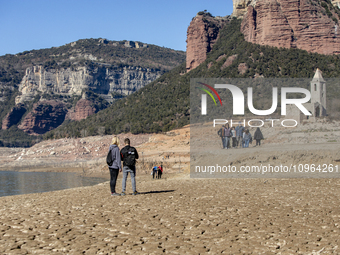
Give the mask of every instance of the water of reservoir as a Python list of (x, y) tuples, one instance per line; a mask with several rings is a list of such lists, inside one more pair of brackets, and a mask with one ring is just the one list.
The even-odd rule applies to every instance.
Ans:
[(45, 192), (65, 189), (79, 187), (96, 185), (97, 184), (107, 181), (107, 180), (103, 178), (87, 177), (83, 177), (76, 173), (54, 172), (27, 172), (5, 171), (0, 171), (0, 197), (5, 196), (24, 194)]

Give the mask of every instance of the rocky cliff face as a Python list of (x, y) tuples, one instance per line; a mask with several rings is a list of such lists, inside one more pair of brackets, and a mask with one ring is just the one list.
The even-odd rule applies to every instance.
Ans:
[[(15, 98), (18, 105), (34, 99), (37, 95), (42, 94), (40, 101), (34, 105), (33, 109), (25, 118), (22, 122), (19, 128), (30, 134), (42, 134), (62, 124), (65, 119), (78, 120), (84, 119), (89, 116), (97, 112), (97, 107), (95, 107), (91, 101), (84, 98), (78, 101), (75, 107), (71, 108), (62, 101), (43, 100), (41, 99), (52, 95), (57, 99), (59, 94), (63, 99), (65, 96), (82, 95), (83, 90), (89, 90), (111, 102), (117, 97), (128, 95), (138, 90), (156, 79), (163, 74), (163, 71), (147, 68), (128, 66), (115, 66), (107, 67), (106, 66), (92, 66), (72, 68), (46, 69), (41, 66), (35, 66), (27, 68), (24, 76), (19, 86), (20, 95)], [(10, 126), (19, 122), (23, 114), (17, 109), (25, 109), (15, 106), (3, 121), (3, 129), (9, 128)]]
[[(63, 103), (68, 112), (71, 119), (82, 119), (95, 112), (109, 107), (109, 103), (124, 97), (143, 87), (173, 68), (184, 62), (185, 52), (143, 43), (136, 41), (112, 41), (102, 38), (90, 39), (83, 39), (57, 47), (22, 52), (14, 55), (8, 54), (0, 57), (0, 105), (13, 105), (13, 96), (17, 106), (21, 103), (26, 110), (31, 110), (34, 102), (46, 100), (55, 100)], [(5, 129), (23, 122), (23, 115), (14, 109), (3, 107), (0, 112), (2, 124)], [(11, 138), (5, 141), (0, 133), (0, 145), (5, 144), (12, 146), (26, 146), (33, 143), (28, 137), (28, 143), (20, 138), (28, 136), (15, 129), (9, 136)], [(32, 128), (26, 129), (25, 126), (29, 126), (30, 119), (26, 119), (22, 125), (23, 129), (33, 133)], [(77, 104), (83, 92), (90, 94), (85, 98), (91, 102), (81, 101)], [(34, 118), (34, 126), (39, 127), (45, 123), (38, 124), (40, 118)]]
[(78, 67), (73, 69), (69, 68), (63, 69), (45, 69), (41, 66), (34, 66), (26, 69), (26, 73), (19, 86), (19, 91), (23, 94), (16, 98), (16, 103), (19, 103), (32, 100), (38, 92), (68, 95), (80, 95), (84, 89), (88, 89), (102, 96), (109, 101), (112, 101), (111, 93), (114, 92), (124, 95), (128, 95), (141, 88), (161, 76), (164, 72), (153, 69), (129, 66), (127, 67), (107, 67), (103, 66), (91, 67)]
[(5, 129), (9, 129), (12, 125), (16, 125), (21, 119), (24, 114), (25, 114), (26, 110), (24, 106), (20, 104), (11, 109), (11, 110), (5, 117), (2, 122), (2, 129), (7, 130)]
[(324, 2), (320, 3), (314, 0), (257, 0), (255, 7), (249, 4), (241, 26), (241, 31), (244, 35), (247, 41), (253, 43), (277, 47), (292, 48), (297, 48), (312, 52), (323, 54), (340, 54), (340, 34), (338, 22), (339, 18), (337, 13), (331, 4)]
[[(33, 105), (33, 108), (31, 112), (27, 114), (27, 115), (19, 126), (19, 128), (26, 132), (30, 134), (42, 134), (57, 127), (62, 124), (65, 119), (75, 120), (78, 121), (84, 119), (98, 111), (91, 101), (83, 98), (76, 103), (76, 106), (68, 110), (67, 107), (64, 103), (58, 101), (52, 100), (43, 100)], [(2, 129), (7, 129), (14, 125), (18, 124), (23, 116), (27, 110), (23, 104), (19, 104), (14, 107), (11, 110), (4, 118), (2, 124)]]
[(30, 134), (43, 134), (59, 126), (64, 122), (67, 111), (63, 103), (57, 101), (51, 100), (45, 100), (34, 104), (33, 109), (30, 113), (29, 112), (18, 127), (24, 131)]
[(332, 4), (336, 7), (340, 8), (340, 0), (331, 0)]
[(233, 11), (232, 15), (233, 17), (242, 18), (247, 12), (249, 4), (250, 5), (255, 6), (256, 2), (256, 0), (233, 0)]
[(80, 99), (74, 108), (69, 110), (66, 116), (66, 119), (69, 119), (78, 121), (84, 119), (93, 114), (96, 113), (96, 108), (94, 107), (93, 106), (91, 101), (84, 99)]
[(202, 13), (193, 18), (188, 28), (187, 33), (187, 39), (186, 64), (187, 72), (195, 68), (203, 62), (205, 61), (207, 53), (210, 52), (214, 44), (218, 38), (219, 31), (223, 26), (229, 19), (228, 17), (213, 17), (209, 14), (205, 13)]

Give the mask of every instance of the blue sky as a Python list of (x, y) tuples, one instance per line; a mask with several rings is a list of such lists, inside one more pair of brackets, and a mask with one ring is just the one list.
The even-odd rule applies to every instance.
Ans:
[(191, 19), (200, 11), (206, 10), (215, 16), (223, 16), (232, 14), (232, 0), (174, 0), (170, 1), (152, 0), (99, 0), (93, 1), (85, 0), (0, 0), (0, 55), (14, 54), (28, 50), (55, 47), (63, 45), (79, 39), (92, 38), (105, 38), (111, 40), (133, 40), (185, 51), (186, 47), (186, 32)]

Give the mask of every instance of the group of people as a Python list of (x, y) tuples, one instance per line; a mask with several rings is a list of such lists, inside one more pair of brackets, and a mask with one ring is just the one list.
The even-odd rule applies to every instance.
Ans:
[(161, 178), (163, 171), (163, 167), (162, 165), (160, 166), (154, 166), (152, 169), (151, 174), (153, 177), (154, 180), (156, 176), (156, 179), (161, 179)]
[[(247, 129), (239, 123), (239, 125), (235, 127), (230, 128), (228, 123), (224, 125), (223, 125), (221, 129), (219, 129), (218, 134), (221, 137), (223, 150), (224, 149), (236, 148), (240, 147), (244, 148), (248, 148), (250, 146), (248, 145), (252, 143), (253, 138), (251, 134), (248, 129)], [(264, 139), (263, 135), (259, 127), (255, 130), (254, 136), (254, 140), (256, 140), (256, 145), (254, 146), (260, 146), (261, 144), (261, 140)]]
[[(136, 160), (139, 158), (137, 150), (134, 147), (130, 146), (130, 142), (129, 138), (125, 138), (124, 141), (125, 147), (120, 150), (119, 148), (120, 144), (119, 138), (115, 135), (112, 139), (112, 142), (109, 148), (109, 154), (112, 158), (111, 161), (111, 165), (109, 165), (110, 177), (110, 187), (112, 196), (123, 196), (127, 194), (125, 194), (126, 186), (126, 181), (129, 173), (130, 173), (133, 192), (133, 195), (137, 195), (139, 194), (136, 189), (136, 182), (135, 178), (136, 174), (136, 166), (135, 168)], [(123, 172), (122, 189), (122, 193), (116, 193), (116, 183), (119, 172)], [(122, 162), (123, 160), (123, 169), (122, 166)]]

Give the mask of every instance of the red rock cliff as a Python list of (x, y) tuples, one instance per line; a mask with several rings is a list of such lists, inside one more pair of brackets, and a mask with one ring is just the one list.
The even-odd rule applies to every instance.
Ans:
[(227, 22), (228, 18), (217, 17), (213, 17), (205, 12), (204, 14), (194, 17), (189, 26), (187, 32), (187, 38), (186, 63), (186, 67), (188, 72), (196, 67), (205, 61), (207, 53), (211, 51), (213, 45), (216, 41), (218, 39), (219, 31), (223, 26)]
[(316, 0), (257, 0), (255, 7), (248, 6), (248, 10), (242, 22), (241, 31), (244, 35), (246, 41), (262, 45), (267, 45), (276, 47), (293, 48), (297, 48), (305, 50), (309, 52), (316, 52), (322, 54), (340, 54), (340, 34), (339, 27), (336, 20), (340, 19), (331, 5), (324, 2), (321, 3), (328, 8), (321, 6)]
[(23, 105), (19, 104), (18, 105), (12, 108), (10, 112), (6, 115), (2, 122), (2, 129), (7, 130), (5, 129), (9, 129), (12, 125), (16, 125), (21, 119), (24, 114), (25, 114), (26, 110)]
[(92, 102), (88, 100), (84, 99), (80, 99), (77, 103), (76, 106), (67, 113), (66, 119), (70, 119), (79, 121), (80, 120), (85, 119), (89, 116), (95, 113), (96, 113), (96, 108), (92, 106)]
[(42, 101), (34, 104), (31, 112), (26, 115), (22, 122), (18, 127), (24, 131), (30, 134), (43, 134), (57, 127), (62, 124), (65, 119), (65, 116), (67, 111), (65, 108), (63, 103), (51, 100), (45, 100), (47, 101)]

